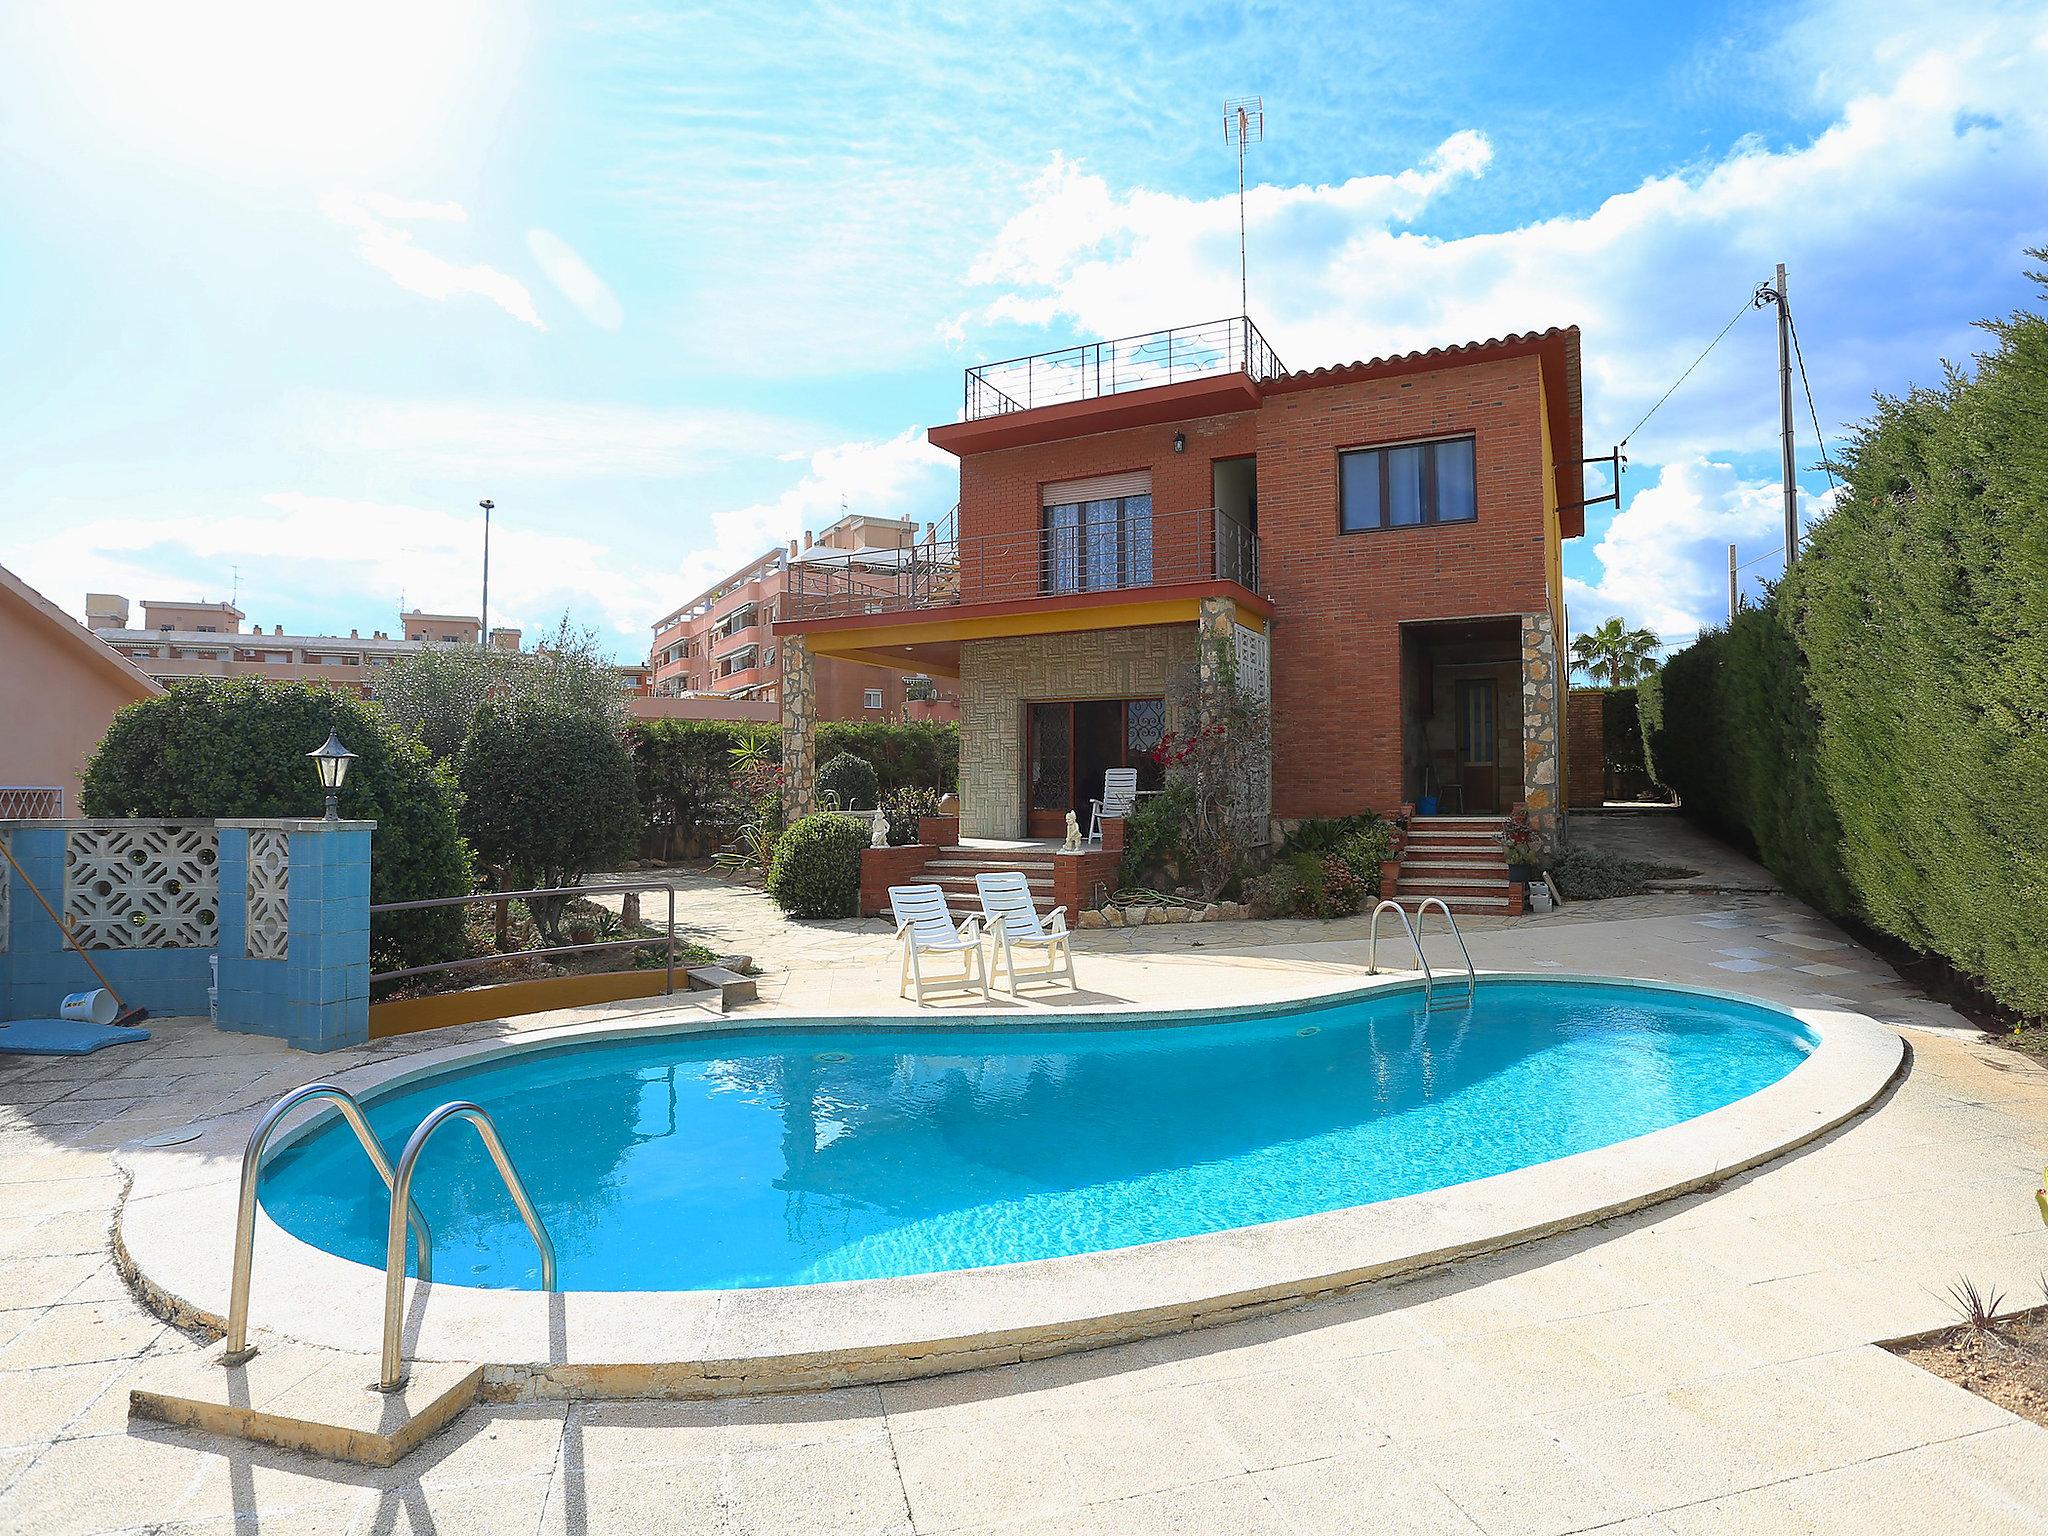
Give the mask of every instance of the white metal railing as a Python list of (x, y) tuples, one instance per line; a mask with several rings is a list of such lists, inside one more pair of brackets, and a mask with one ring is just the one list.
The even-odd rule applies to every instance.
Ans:
[[(241, 1172), (226, 1345), (220, 1364), (240, 1365), (256, 1352), (246, 1343), (257, 1189), (263, 1154), (275, 1127), (295, 1108), (314, 1101), (332, 1101), (349, 1125), (389, 1191), (395, 1186), (394, 1170), (378, 1138), (370, 1128), (357, 1100), (348, 1090), (332, 1083), (316, 1082), (298, 1087), (279, 1098), (259, 1121), (246, 1142)], [(415, 1204), (405, 1203), (418, 1238), (419, 1278), (431, 1281), (431, 1233)]]
[(0, 785), (0, 820), (35, 820), (62, 819), (64, 815), (64, 789), (60, 786)]
[(377, 1390), (388, 1393), (398, 1390), (405, 1382), (401, 1336), (405, 1274), (405, 1210), (410, 1204), (410, 1187), (421, 1152), (442, 1125), (460, 1117), (475, 1127), (540, 1253), (543, 1290), (556, 1289), (556, 1257), (553, 1244), (487, 1112), (471, 1101), (453, 1101), (436, 1108), (416, 1128), (399, 1158), (392, 1190), (386, 1244), (386, 1281), (381, 1362)]

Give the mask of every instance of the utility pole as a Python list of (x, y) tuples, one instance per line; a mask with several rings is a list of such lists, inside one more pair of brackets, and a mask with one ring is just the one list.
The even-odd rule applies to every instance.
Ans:
[(487, 646), (491, 643), (488, 622), (489, 561), (490, 553), (490, 525), (494, 502), (486, 497), (478, 502), (485, 515), (480, 623), (480, 642)]
[(1728, 548), (1728, 617), (1731, 624), (1739, 608), (1738, 570), (1736, 546), (1731, 543)]
[(1799, 534), (1795, 469), (1789, 313), (1786, 292), (1787, 284), (1785, 264), (1777, 263), (1775, 273), (1776, 305), (1778, 328), (1779, 383), (1781, 418), (1781, 466), (1784, 502), (1785, 542), (1785, 563), (1788, 571), (1798, 552)]

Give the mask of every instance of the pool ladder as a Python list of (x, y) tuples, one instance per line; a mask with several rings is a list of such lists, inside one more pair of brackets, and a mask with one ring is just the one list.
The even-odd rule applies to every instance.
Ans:
[(379, 1391), (396, 1392), (405, 1382), (402, 1341), (406, 1233), (409, 1224), (417, 1239), (419, 1281), (432, 1282), (431, 1233), (410, 1192), (420, 1154), (441, 1126), (457, 1118), (473, 1124), (540, 1253), (543, 1290), (556, 1289), (556, 1256), (552, 1241), (486, 1110), (469, 1100), (444, 1103), (424, 1118), (409, 1138), (394, 1168), (352, 1092), (333, 1083), (316, 1082), (291, 1090), (275, 1102), (254, 1127), (245, 1148), (241, 1172), (227, 1336), (221, 1365), (239, 1365), (256, 1353), (247, 1338), (257, 1187), (264, 1151), (274, 1130), (291, 1111), (311, 1101), (331, 1101), (354, 1133), (390, 1193), (385, 1258), (385, 1289)]
[(1476, 971), (1453, 914), (1442, 897), (1426, 896), (1417, 904), (1415, 923), (1411, 923), (1406, 910), (1393, 898), (1382, 899), (1373, 909), (1369, 934), (1368, 974), (1377, 974), (1377, 934), (1381, 914), (1390, 910), (1397, 916), (1409, 938), (1425, 980), (1425, 1011), (1434, 1006), (1434, 973), (1421, 944), (1418, 931), (1430, 907), (1434, 906), (1442, 912), (1449, 931), (1459, 948), (1467, 981), (1464, 1005), (1469, 1007), (1476, 995)]

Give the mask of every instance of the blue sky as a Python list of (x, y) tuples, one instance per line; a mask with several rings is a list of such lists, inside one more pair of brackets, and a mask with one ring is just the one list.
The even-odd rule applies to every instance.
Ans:
[[(1301, 6), (682, 6), (364, 0), (348, 7), (57, 1), (10, 6), (0, 24), (0, 559), (76, 613), (88, 588), (151, 598), (240, 595), (253, 620), (291, 630), (389, 627), (398, 603), (474, 611), (481, 495), (494, 497), (493, 620), (540, 627), (567, 608), (624, 656), (643, 655), (650, 621), (771, 543), (851, 509), (935, 519), (954, 501), (951, 465), (921, 434), (959, 411), (962, 366), (1081, 339), (1209, 318), (1236, 310), (1234, 166), (1219, 131), (1226, 96), (1263, 95), (1269, 135), (1250, 161), (1251, 312), (1296, 368), (1561, 323), (1583, 326), (1589, 449), (1622, 434), (1782, 259), (1827, 431), (1977, 346), (1970, 322), (2029, 301), (2023, 247), (2048, 243), (2048, 6)], [(1777, 539), (1774, 344), (1768, 316), (1752, 313), (1632, 443), (1625, 511), (1598, 510), (1566, 560), (1575, 622), (1619, 612), (1676, 640), (1722, 612), (1727, 542), (1766, 576)]]

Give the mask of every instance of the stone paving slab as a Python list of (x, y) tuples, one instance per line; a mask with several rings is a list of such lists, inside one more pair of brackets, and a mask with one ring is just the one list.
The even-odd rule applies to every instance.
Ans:
[[(1560, 967), (1719, 985), (1795, 1006), (1830, 998), (1893, 1025), (1913, 1046), (1912, 1071), (1881, 1106), (1800, 1153), (1696, 1195), (1586, 1230), (1294, 1312), (1078, 1356), (883, 1388), (715, 1404), (479, 1405), (394, 1469), (351, 1467), (126, 1419), (128, 1389), (158, 1362), (202, 1349), (128, 1300), (110, 1264), (110, 1150), (137, 1130), (255, 1105), (314, 1073), (427, 1048), (411, 1040), (314, 1060), (258, 1039), (197, 1030), (67, 1063), (0, 1063), (0, 1326), (22, 1364), (0, 1363), (0, 1530), (229, 1532), (960, 1531), (1568, 1531), (1642, 1532), (2048, 1530), (2048, 1433), (1876, 1349), (1872, 1341), (1943, 1324), (1942, 1290), (1961, 1274), (2031, 1300), (2048, 1248), (2030, 1193), (2048, 1154), (2048, 1070), (1992, 1046), (1854, 945), (1824, 951), (1788, 938), (1841, 939), (1831, 926), (1782, 896), (1645, 897), (1466, 927), (1477, 960), (1490, 968)], [(1343, 985), (1363, 961), (1364, 933), (1341, 925), (1220, 925), (1084, 936), (1075, 947), (1084, 985), (1128, 1007), (1201, 989), (1225, 1003)], [(770, 962), (824, 939), (818, 965), (770, 978), (762, 1011), (858, 1013), (888, 996), (889, 937), (857, 925), (768, 937), (775, 924), (749, 892), (727, 903), (729, 944)], [(1734, 978), (1711, 968), (1719, 947), (1755, 948), (1774, 969)], [(490, 1040), (527, 1024), (472, 1025), (456, 1037)], [(61, 1187), (10, 1206), (11, 1190), (44, 1182)], [(1801, 974), (1817, 954), (1844, 975)]]

